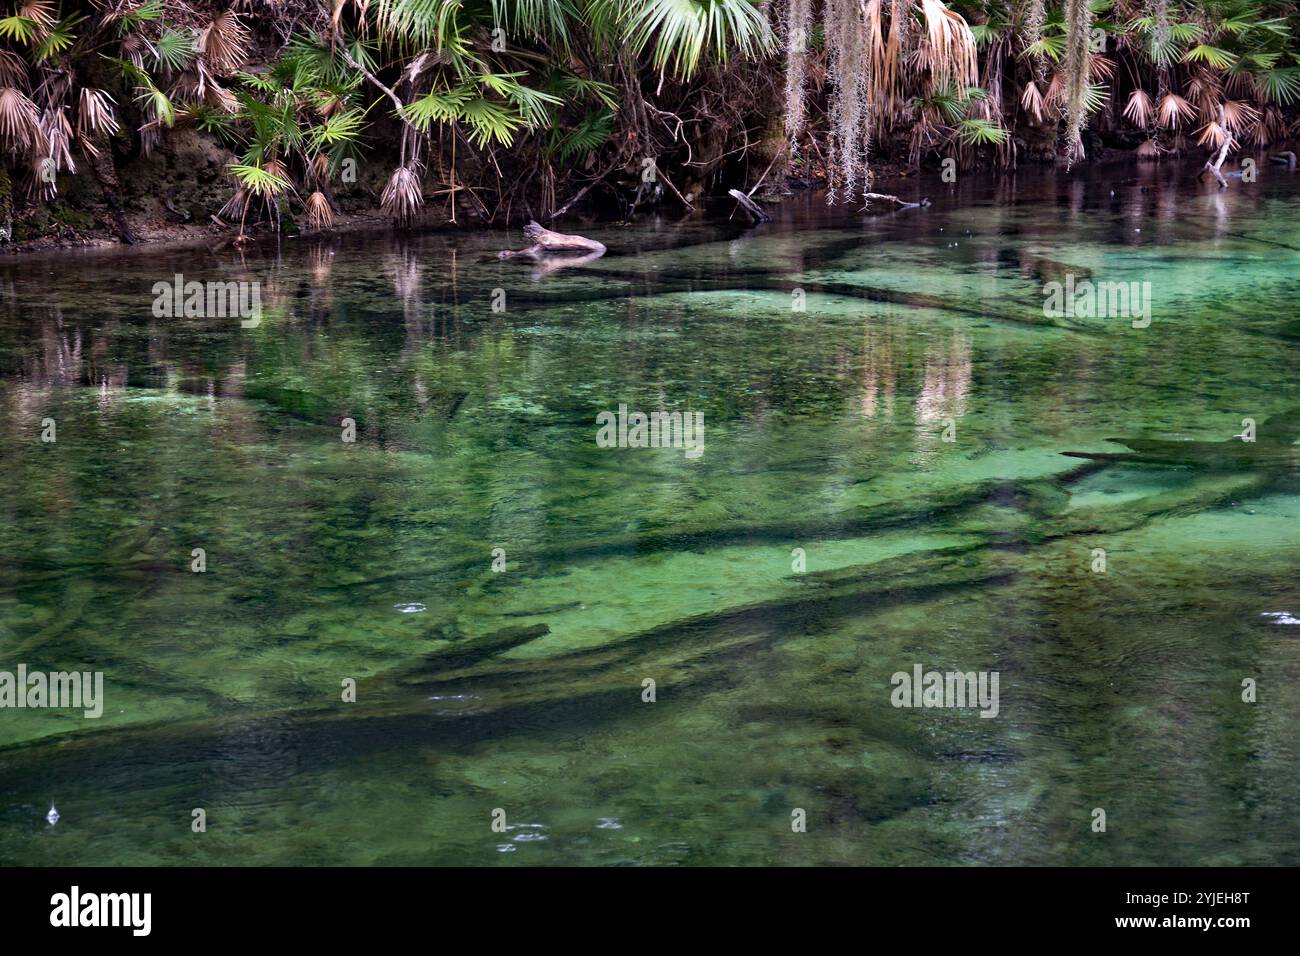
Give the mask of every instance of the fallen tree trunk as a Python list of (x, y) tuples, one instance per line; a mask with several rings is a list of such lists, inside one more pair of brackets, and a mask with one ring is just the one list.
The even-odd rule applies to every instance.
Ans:
[(908, 208), (927, 207), (931, 204), (929, 198), (924, 198), (919, 202), (910, 202), (901, 200), (899, 197), (893, 195), (876, 193), (873, 192), (864, 194), (864, 202), (867, 207), (874, 201), (886, 201), (894, 203), (900, 208)]
[(533, 245), (520, 250), (504, 250), (498, 253), (498, 258), (505, 259), (517, 256), (528, 256), (537, 258), (545, 254), (575, 252), (593, 254), (598, 257), (606, 252), (606, 248), (602, 243), (579, 236), (563, 234), (548, 230), (531, 220), (523, 229), (526, 238), (532, 240)]
[(1226, 188), (1228, 184), (1220, 170), (1229, 150), (1234, 142), (1233, 136), (1227, 129), (1225, 121), (1225, 107), (1221, 104), (1218, 108), (1218, 124), (1225, 134), (1225, 138), (1213, 160), (1207, 160), (1198, 176), (1198, 181), (1202, 179), (1206, 170), (1212, 173), (1218, 183), (1220, 189)]
[(737, 189), (730, 189), (729, 193), (751, 217), (756, 222), (770, 222), (771, 218), (750, 196)]

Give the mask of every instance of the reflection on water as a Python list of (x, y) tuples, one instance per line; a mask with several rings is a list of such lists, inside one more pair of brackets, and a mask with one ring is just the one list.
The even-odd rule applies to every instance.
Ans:
[[(97, 722), (54, 709), (0, 709), (0, 862), (29, 864), (260, 863), (694, 864), (833, 863), (1293, 864), (1300, 861), (1297, 647), (1300, 467), (1297, 463), (1296, 181), (1282, 171), (1220, 193), (1148, 165), (1067, 178), (1023, 175), (957, 187), (916, 185), (935, 205), (865, 218), (795, 196), (772, 224), (749, 230), (721, 219), (588, 228), (610, 253), (558, 269), (494, 256), (514, 235), (347, 236), (243, 251), (157, 250), (10, 261), (0, 269), (0, 670), (103, 670), (106, 712)], [(619, 407), (703, 412), (709, 436), (699, 461), (671, 449), (597, 448), (596, 414)], [(1153, 323), (1043, 317), (1043, 285), (1067, 276), (1152, 283)], [(891, 675), (914, 668), (1000, 673), (1000, 712), (890, 706)], [(263, 320), (153, 318), (151, 286), (185, 280), (260, 282)], [(1258, 444), (1232, 442), (1247, 417), (1261, 424)], [(207, 833), (190, 831), (196, 807), (207, 810)]]

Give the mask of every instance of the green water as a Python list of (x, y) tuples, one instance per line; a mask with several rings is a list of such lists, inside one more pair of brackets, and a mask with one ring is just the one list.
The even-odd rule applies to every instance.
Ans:
[[(1300, 624), (1300, 536), (1300, 327), (1297, 316), (1300, 180), (1278, 171), (1220, 194), (1148, 169), (1071, 178), (1037, 175), (931, 193), (933, 207), (865, 218), (796, 198), (759, 230), (717, 220), (587, 228), (611, 248), (603, 259), (553, 271), (490, 254), (520, 241), (504, 234), (285, 240), (278, 249), (70, 254), (0, 263), (0, 669), (102, 671), (103, 717), (62, 709), (0, 709), (0, 862), (12, 864), (1300, 864)], [(1135, 329), (1127, 317), (1043, 317), (1043, 284), (1066, 276), (1151, 284), (1151, 326)], [(154, 318), (154, 282), (258, 280), (265, 310), (256, 329), (231, 318)], [(892, 707), (891, 674), (922, 668), (999, 673), (999, 710)], [(597, 447), (596, 415), (619, 408), (702, 412), (705, 449)], [(1259, 440), (1234, 439), (1250, 417)]]

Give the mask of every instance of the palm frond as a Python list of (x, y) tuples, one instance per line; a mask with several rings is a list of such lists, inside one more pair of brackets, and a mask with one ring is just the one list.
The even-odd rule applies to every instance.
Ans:
[(289, 189), (290, 185), (281, 165), (273, 161), (263, 166), (236, 163), (228, 164), (228, 170), (248, 193), (266, 198), (274, 197)]
[(305, 204), (308, 223), (312, 229), (330, 228), (333, 222), (333, 211), (325, 195), (319, 191), (314, 191), (308, 197)]
[(0, 88), (0, 144), (12, 152), (29, 150), (40, 138), (40, 112), (34, 103), (18, 89), (11, 87)]
[(381, 195), (381, 208), (400, 224), (410, 224), (424, 203), (422, 188), (419, 173), (413, 166), (405, 165), (395, 169)]
[[(775, 37), (767, 20), (757, 8), (746, 0), (594, 0), (593, 8), (609, 7), (604, 15), (609, 19), (625, 23), (623, 38), (639, 52), (653, 47), (652, 62), (655, 68), (662, 71), (670, 70), (683, 78), (691, 77), (707, 52), (719, 62), (726, 62), (732, 47), (747, 57), (775, 49)], [(922, 0), (933, 4), (940, 0)]]
[(1135, 89), (1131, 93), (1124, 110), (1123, 115), (1140, 128), (1145, 128), (1149, 126), (1156, 112), (1154, 103), (1149, 95), (1143, 89)]

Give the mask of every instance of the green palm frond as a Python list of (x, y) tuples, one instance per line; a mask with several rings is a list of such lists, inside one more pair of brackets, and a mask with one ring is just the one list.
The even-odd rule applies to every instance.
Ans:
[(240, 163), (227, 165), (228, 170), (246, 190), (263, 197), (273, 197), (290, 188), (290, 182), (259, 165)]
[(1300, 98), (1300, 68), (1291, 67), (1268, 70), (1255, 74), (1254, 78), (1256, 87), (1264, 100), (1287, 106)]
[(136, 101), (141, 104), (141, 108), (162, 125), (169, 127), (173, 125), (175, 120), (175, 108), (168, 96), (149, 80), (148, 76), (144, 76), (145, 83), (137, 88)]
[(470, 141), (481, 148), (494, 141), (504, 146), (512, 145), (514, 133), (528, 125), (523, 116), (505, 104), (483, 98), (468, 100), (461, 108), (461, 118), (469, 128)]
[(40, 34), (40, 25), (34, 20), (26, 17), (11, 15), (0, 19), (0, 38), (30, 44), (37, 40)]
[(33, 54), (34, 58), (40, 63), (60, 55), (68, 50), (73, 44), (76, 38), (72, 32), (73, 28), (85, 18), (80, 14), (74, 14), (59, 21), (47, 30), (36, 45)]
[(547, 150), (549, 154), (563, 161), (567, 161), (578, 155), (597, 149), (607, 141), (612, 133), (615, 116), (609, 108), (590, 112), (574, 127), (566, 132), (554, 128)]
[(988, 120), (980, 118), (964, 118), (957, 125), (958, 136), (964, 144), (972, 146), (987, 145), (1000, 145), (1006, 142), (1009, 136), (1008, 130)]
[(426, 132), (432, 123), (446, 123), (453, 122), (460, 118), (464, 106), (474, 95), (472, 88), (465, 86), (443, 91), (433, 91), (405, 105), (400, 114), (421, 132)]
[(1169, 23), (1169, 32), (1172, 39), (1179, 43), (1185, 43), (1197, 41), (1204, 35), (1204, 28), (1199, 24), (1192, 22)]
[(1232, 73), (1245, 72), (1254, 69), (1270, 70), (1276, 67), (1281, 55), (1280, 51), (1260, 51), (1243, 54), (1232, 68)]
[(1091, 114), (1100, 110), (1105, 104), (1109, 96), (1109, 88), (1103, 84), (1089, 84), (1084, 92), (1083, 99), (1084, 110), (1086, 114)]
[(1225, 50), (1205, 44), (1199, 44), (1185, 52), (1181, 60), (1188, 63), (1201, 62), (1221, 70), (1228, 69), (1236, 59), (1235, 55)]
[(204, 105), (200, 105), (194, 109), (195, 124), (199, 129), (217, 136), (229, 145), (237, 142), (236, 124), (239, 117), (239, 113), (232, 113), (225, 110)]
[(521, 72), (507, 74), (484, 73), (477, 77), (479, 83), (511, 102), (529, 126), (543, 125), (549, 120), (548, 107), (562, 105), (564, 101), (560, 97), (534, 89), (517, 81), (526, 74)]
[(264, 94), (274, 93), (278, 88), (278, 84), (267, 73), (254, 74), (241, 72), (236, 74), (243, 84), (249, 88)]
[[(310, 76), (315, 85), (354, 85), (360, 82), (360, 78), (342, 55), (339, 48), (314, 32), (303, 35), (297, 35), (291, 39), (281, 60), (303, 65), (303, 73)], [(366, 63), (370, 55), (367, 46), (356, 43), (361, 55), (354, 54), (354, 59)], [(367, 62), (367, 68), (372, 68), (373, 64)]]
[(570, 102), (583, 99), (599, 101), (603, 106), (611, 110), (616, 110), (618, 106), (615, 87), (608, 83), (581, 77), (566, 71), (554, 71), (544, 85), (550, 91)]
[(1063, 33), (1043, 33), (1038, 40), (1026, 46), (1020, 55), (1024, 57), (1036, 57), (1045, 59), (1055, 63), (1060, 61), (1064, 55), (1066, 38)]
[(413, 48), (427, 48), (448, 53), (456, 57), (471, 56), (470, 22), (463, 15), (462, 0), (375, 0), (375, 18), (382, 30), (396, 40)]
[(978, 47), (985, 48), (1005, 35), (1006, 27), (1005, 23), (999, 23), (991, 20), (985, 23), (970, 24), (970, 29)]
[(195, 57), (195, 32), (187, 28), (175, 29), (169, 27), (164, 29), (154, 44), (155, 59), (160, 68), (172, 71), (182, 71)]
[(639, 52), (653, 46), (652, 62), (658, 70), (672, 69), (678, 75), (689, 79), (707, 51), (719, 62), (726, 62), (731, 46), (747, 57), (775, 49), (775, 38), (769, 23), (760, 11), (747, 0), (594, 0), (593, 9), (610, 8), (604, 16), (624, 23), (623, 37)]
[(312, 128), (308, 137), (314, 150), (318, 151), (327, 147), (332, 147), (339, 143), (356, 141), (365, 127), (364, 114), (359, 110), (349, 110), (331, 116), (323, 123)]
[(491, 0), (493, 23), (515, 34), (548, 41), (561, 49), (567, 49), (570, 41), (569, 23), (579, 21), (579, 12), (569, 0)]
[(117, 26), (119, 34), (123, 34), (148, 22), (152, 22), (161, 19), (164, 13), (164, 5), (163, 0), (146, 0), (136, 8), (121, 13), (117, 18)]

